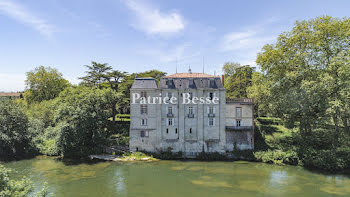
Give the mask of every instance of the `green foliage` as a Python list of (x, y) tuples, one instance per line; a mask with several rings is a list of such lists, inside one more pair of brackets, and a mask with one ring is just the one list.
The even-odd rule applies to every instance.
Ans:
[(126, 160), (133, 160), (137, 161), (146, 160), (147, 158), (148, 162), (150, 160), (158, 160), (156, 159), (151, 155), (145, 154), (147, 153), (140, 152), (136, 152), (132, 153), (128, 152), (123, 154), (123, 158), (121, 159)]
[(254, 68), (247, 65), (245, 66), (241, 66), (237, 63), (232, 63), (228, 62), (223, 66), (223, 70), (225, 77), (225, 81), (224, 85), (226, 89), (226, 96), (229, 98), (247, 98), (247, 88), (251, 86), (252, 84), (252, 77), (254, 70)]
[[(262, 73), (253, 75), (253, 85), (248, 90), (248, 95), (254, 98), (257, 105), (256, 110), (260, 116), (274, 116), (280, 118), (286, 128), (279, 123), (267, 122), (263, 119), (258, 119), (257, 128), (266, 148), (275, 149), (266, 153), (265, 160), (272, 161), (274, 157), (280, 157), (280, 153), (275, 153), (276, 149), (284, 152), (295, 151), (302, 162), (307, 167), (332, 171), (336, 170), (349, 169), (348, 160), (349, 135), (350, 127), (350, 44), (349, 36), (350, 18), (339, 19), (325, 16), (304, 21), (297, 21), (293, 29), (280, 35), (275, 44), (265, 45), (258, 55), (256, 62), (261, 67)], [(258, 147), (263, 148), (262, 143)], [(260, 159), (264, 157), (259, 154)], [(277, 162), (282, 160), (277, 158)]]
[(28, 132), (28, 119), (22, 107), (17, 104), (11, 100), (0, 100), (0, 160), (13, 159), (25, 156), (29, 152), (29, 148), (30, 136)]
[(25, 100), (30, 104), (34, 102), (40, 102), (45, 100), (49, 100), (57, 97), (61, 91), (70, 86), (70, 84), (67, 80), (63, 78), (61, 73), (60, 73), (55, 69), (48, 67), (41, 66), (31, 71), (26, 73), (27, 77), (25, 81), (26, 85)]
[[(0, 165), (0, 197), (26, 197), (30, 195), (33, 190), (32, 182), (24, 176), (21, 180), (12, 180), (9, 175), (11, 171), (11, 170), (4, 167), (4, 166)], [(44, 183), (44, 185), (43, 189), (39, 192), (34, 195), (37, 197), (45, 197), (50, 196), (50, 195), (47, 190), (47, 183)]]
[(254, 155), (258, 161), (261, 161), (267, 163), (272, 163), (281, 165), (284, 164), (298, 165), (299, 163), (299, 159), (297, 153), (293, 151), (289, 150), (290, 151), (272, 150), (267, 150), (269, 151), (265, 151), (255, 152)]
[(110, 89), (101, 89), (80, 86), (67, 89), (61, 93), (57, 101), (57, 109), (55, 112), (55, 128), (58, 132), (57, 146), (59, 151), (63, 157), (75, 158), (79, 158), (101, 151), (99, 147), (100, 147), (106, 144), (106, 137), (108, 133), (107, 126), (109, 123), (108, 118), (112, 116), (111, 107), (116, 99), (116, 95), (114, 91)]

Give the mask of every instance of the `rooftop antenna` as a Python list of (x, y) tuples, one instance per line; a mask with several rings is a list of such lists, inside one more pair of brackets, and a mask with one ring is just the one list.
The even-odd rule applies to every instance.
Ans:
[(191, 75), (192, 73), (192, 71), (189, 65), (189, 70), (188, 71)]
[(202, 71), (204, 75), (204, 57), (203, 55), (202, 63), (203, 71)]
[(178, 59), (176, 57), (176, 74), (177, 72)]

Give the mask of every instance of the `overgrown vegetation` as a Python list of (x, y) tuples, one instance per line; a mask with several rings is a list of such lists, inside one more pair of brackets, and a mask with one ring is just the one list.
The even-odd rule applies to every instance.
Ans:
[[(26, 197), (30, 195), (33, 191), (33, 185), (29, 178), (24, 177), (20, 180), (15, 180), (10, 177), (10, 174), (11, 170), (7, 168), (0, 164), (0, 197)], [(44, 197), (51, 196), (47, 190), (47, 188), (46, 183), (45, 183), (42, 190), (41, 191), (36, 193), (35, 196), (38, 197)]]

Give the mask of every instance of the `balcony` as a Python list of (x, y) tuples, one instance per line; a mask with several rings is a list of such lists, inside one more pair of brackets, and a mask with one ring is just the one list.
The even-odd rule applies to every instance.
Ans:
[(174, 117), (174, 114), (170, 113), (169, 114), (168, 112), (167, 117), (170, 118)]
[(210, 113), (209, 112), (208, 117), (212, 118), (216, 116), (215, 115), (214, 113)]
[(253, 126), (226, 126), (226, 130), (231, 131), (246, 131), (253, 130)]
[(188, 114), (188, 118), (194, 118), (194, 114)]

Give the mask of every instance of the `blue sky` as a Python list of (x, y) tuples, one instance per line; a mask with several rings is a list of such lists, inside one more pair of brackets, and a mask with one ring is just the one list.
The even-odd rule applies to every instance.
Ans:
[(40, 65), (49, 66), (56, 68), (63, 73), (64, 77), (74, 83), (78, 83), (77, 78), (83, 76), (85, 70), (83, 66), (93, 61), (108, 63), (116, 69), (129, 72), (139, 72), (152, 69), (157, 69), (174, 74), (177, 60), (178, 72), (187, 72), (189, 66), (196, 72), (202, 72), (202, 64), (204, 56), (205, 72), (211, 74), (220, 74), (222, 65), (229, 60), (245, 64), (255, 65), (256, 55), (264, 44), (273, 43), (277, 36), (284, 31), (290, 30), (296, 20), (302, 20), (324, 15), (328, 15), (336, 17), (349, 17), (350, 1), (275, 1), (193, 0), (160, 1), (156, 0), (19, 0), (0, 0), (0, 91), (16, 91), (24, 89), (25, 73)]

